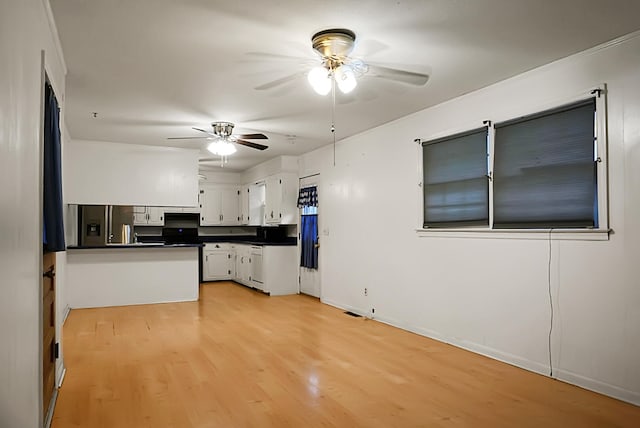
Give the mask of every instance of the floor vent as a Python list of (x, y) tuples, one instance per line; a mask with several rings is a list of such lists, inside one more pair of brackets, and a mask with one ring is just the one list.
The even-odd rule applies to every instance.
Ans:
[(345, 311), (347, 312), (343, 312), (346, 314), (353, 317), (361, 317), (361, 315), (355, 313), (350, 311)]

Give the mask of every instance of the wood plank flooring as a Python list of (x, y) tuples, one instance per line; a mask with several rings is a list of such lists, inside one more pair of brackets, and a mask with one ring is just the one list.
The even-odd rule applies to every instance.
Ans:
[(72, 311), (64, 327), (64, 349), (67, 374), (59, 395), (52, 426), (56, 428), (75, 427), (134, 427), (419, 427), (640, 427), (640, 408), (370, 320), (352, 317), (306, 296), (268, 297), (231, 282), (203, 283), (200, 302), (76, 310)]

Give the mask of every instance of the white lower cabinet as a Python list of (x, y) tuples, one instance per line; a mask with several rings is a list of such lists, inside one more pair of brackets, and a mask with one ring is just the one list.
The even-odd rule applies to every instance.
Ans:
[(278, 246), (270, 245), (255, 245), (236, 243), (217, 243), (215, 244), (205, 244), (203, 251), (203, 281), (228, 280), (232, 279), (239, 283), (271, 295), (299, 294), (297, 263), (297, 247), (293, 245)]
[(234, 280), (237, 282), (247, 285), (249, 285), (250, 268), (250, 250), (251, 246), (249, 245), (235, 244), (236, 257), (235, 264), (236, 264), (236, 268)]
[(230, 280), (235, 277), (235, 249), (229, 244), (205, 244), (202, 255), (203, 259), (203, 281)]
[(297, 255), (296, 246), (278, 246), (266, 245), (260, 246), (244, 244), (235, 244), (236, 256), (236, 275), (234, 280), (242, 284), (262, 291), (271, 295), (297, 294), (299, 290), (297, 279)]

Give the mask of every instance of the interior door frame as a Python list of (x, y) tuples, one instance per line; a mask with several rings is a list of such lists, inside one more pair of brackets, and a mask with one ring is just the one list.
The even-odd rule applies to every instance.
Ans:
[[(298, 189), (310, 186), (316, 186), (319, 193), (321, 188), (320, 173), (316, 173), (303, 176), (298, 178)], [(298, 207), (298, 245), (297, 258), (298, 278), (299, 288), (298, 286), (299, 293), (305, 294), (307, 293), (302, 293), (301, 284), (301, 269), (304, 269), (300, 266), (301, 250), (301, 242), (302, 210)], [(318, 287), (318, 298), (322, 301), (322, 277), (321, 273), (322, 259), (320, 256), (320, 248), (318, 248), (318, 267), (317, 271)], [(320, 236), (320, 224), (321, 214), (320, 199), (319, 197), (318, 210), (318, 240)]]
[[(39, 309), (38, 318), (39, 333), (38, 348), (38, 405), (40, 410), (44, 409), (44, 370), (43, 363), (44, 353), (48, 351), (44, 349), (44, 301), (44, 271), (43, 267), (44, 259), (43, 254), (44, 246), (43, 241), (44, 225), (43, 201), (44, 195), (44, 149), (45, 115), (46, 102), (45, 97), (45, 87), (46, 83), (50, 84), (58, 100), (60, 109), (59, 122), (62, 143), (64, 152), (65, 133), (64, 120), (64, 97), (63, 93), (55, 80), (49, 77), (47, 59), (45, 50), (41, 50), (40, 108), (40, 126), (38, 142), (38, 163), (38, 226), (38, 251), (37, 260), (39, 273), (38, 278), (38, 305)], [(58, 307), (61, 303), (58, 262), (56, 258), (54, 293), (54, 343), (58, 344), (58, 355), (54, 363), (54, 391), (46, 412), (39, 411), (39, 426), (49, 427), (51, 424), (59, 389), (62, 383), (66, 369), (63, 358), (62, 331), (65, 316), (59, 317)]]

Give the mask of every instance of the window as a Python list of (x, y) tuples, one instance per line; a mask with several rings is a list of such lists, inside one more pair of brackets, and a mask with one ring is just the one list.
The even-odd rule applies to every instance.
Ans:
[(595, 101), (591, 99), (584, 102), (495, 125), (495, 142), (493, 184), (494, 228), (505, 228), (597, 227), (597, 182), (594, 127)]
[(487, 225), (489, 217), (487, 147), (487, 127), (436, 140), (423, 143), (423, 156), (424, 178), (423, 184), (424, 198), (424, 227), (432, 227), (482, 225)]
[(591, 96), (587, 99), (559, 107), (463, 133), (422, 143), (423, 167), (424, 228), (453, 228), (474, 226), (489, 229), (542, 229), (592, 229), (605, 228), (606, 202), (605, 170), (600, 153), (604, 153), (603, 129), (599, 129), (598, 97)]

